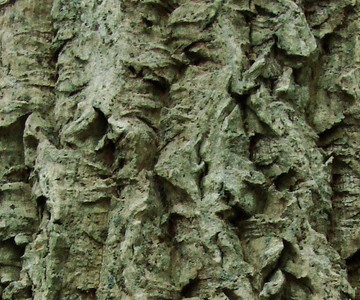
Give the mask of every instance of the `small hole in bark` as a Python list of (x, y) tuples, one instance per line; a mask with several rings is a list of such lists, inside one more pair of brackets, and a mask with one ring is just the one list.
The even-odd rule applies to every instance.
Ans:
[(36, 201), (37, 205), (39, 214), (39, 218), (41, 219), (43, 215), (46, 208), (46, 201), (47, 201), (46, 197), (42, 196), (41, 196), (36, 199)]
[(130, 74), (130, 77), (132, 78), (136, 78), (140, 75), (139, 74), (133, 66), (128, 66), (128, 70)]
[(134, 67), (133, 66), (129, 66), (128, 69), (128, 70), (132, 75), (136, 76), (137, 74), (137, 73)]
[[(199, 66), (199, 65), (208, 61), (208, 58), (200, 54), (201, 53), (192, 52), (190, 46), (186, 48), (185, 48), (184, 52), (186, 56), (189, 60), (191, 65)], [(192, 44), (191, 47), (193, 46)]]
[[(239, 222), (244, 221), (252, 217), (252, 215), (247, 212), (243, 209), (237, 205), (235, 206), (229, 206), (229, 209), (218, 213), (217, 214), (219, 217), (227, 221), (233, 225), (233, 226), (237, 226)], [(227, 205), (231, 205), (233, 201), (234, 196), (228, 191), (225, 189), (223, 187), (219, 193), (221, 198)]]
[(356, 265), (360, 267), (360, 249), (358, 249), (355, 253), (346, 259), (346, 262), (347, 266), (354, 265)]
[(6, 248), (11, 249), (12, 255), (12, 256), (16, 256), (16, 260), (20, 260), (23, 255), (24, 255), (25, 251), (25, 246), (19, 245), (16, 244), (14, 238), (10, 238), (10, 239), (2, 241), (1, 244), (1, 248)]
[(102, 137), (107, 133), (108, 129), (108, 122), (107, 118), (103, 112), (99, 109), (95, 107), (93, 107), (97, 114), (96, 122), (95, 123), (93, 127), (93, 131), (97, 137), (101, 138)]
[(146, 79), (145, 81), (151, 84), (153, 88), (154, 88), (159, 92), (162, 94), (168, 93), (169, 89), (169, 85), (166, 81), (162, 79), (156, 80), (150, 79)]
[(106, 166), (111, 167), (113, 164), (115, 160), (115, 155), (116, 147), (113, 141), (109, 140), (107, 140), (105, 146), (100, 150), (98, 154), (101, 161), (102, 160), (105, 164)]
[(240, 94), (242, 95), (236, 94), (232, 94), (232, 97), (235, 98), (233, 99), (239, 103), (244, 104), (245, 104), (247, 100), (250, 96), (250, 94)]
[(200, 281), (198, 278), (194, 278), (196, 279), (190, 279), (188, 284), (183, 287), (181, 291), (181, 296), (186, 297), (184, 298), (188, 298), (194, 296), (195, 296), (196, 290), (198, 289)]
[(291, 169), (286, 173), (280, 174), (274, 181), (275, 186), (277, 190), (284, 190), (288, 189), (292, 190), (293, 187), (296, 182), (296, 172)]
[(177, 226), (177, 225), (179, 222), (183, 217), (175, 213), (171, 213), (168, 219), (168, 233), (171, 238), (174, 238), (176, 236)]
[(143, 23), (147, 26), (145, 27), (152, 27), (154, 24), (152, 21), (145, 18), (142, 18)]
[(331, 45), (330, 47), (331, 39), (331, 35), (327, 34), (329, 35), (326, 35), (322, 38), (321, 43), (322, 49), (325, 54), (330, 54), (331, 50)]
[(238, 223), (239, 222), (244, 221), (251, 218), (252, 217), (251, 214), (250, 214), (241, 208), (239, 207), (234, 207), (233, 212), (233, 213), (229, 218), (229, 222), (234, 225), (237, 225)]
[(59, 225), (62, 225), (63, 224), (61, 220), (56, 220), (52, 223)]

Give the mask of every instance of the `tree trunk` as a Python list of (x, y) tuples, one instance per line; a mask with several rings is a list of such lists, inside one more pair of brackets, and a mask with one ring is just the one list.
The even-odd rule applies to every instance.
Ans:
[(310, 0), (197, 0), (0, 0), (0, 295), (0, 299), (55, 299), (224, 300), (278, 299), (317, 300), (360, 299), (360, 168), (359, 163), (360, 125), (360, 2), (355, 0), (314, 1)]

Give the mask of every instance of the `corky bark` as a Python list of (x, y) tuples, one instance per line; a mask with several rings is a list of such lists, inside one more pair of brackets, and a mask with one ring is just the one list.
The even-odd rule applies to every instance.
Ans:
[(360, 2), (355, 0), (312, 1), (308, 0), (191, 0), (0, 0), (0, 299), (107, 299), (192, 300), (307, 299), (360, 299), (360, 200), (359, 143), (360, 139)]

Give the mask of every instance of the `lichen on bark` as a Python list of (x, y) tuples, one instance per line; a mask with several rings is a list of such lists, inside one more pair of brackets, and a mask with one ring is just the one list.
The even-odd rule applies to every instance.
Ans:
[(360, 71), (360, 1), (262, 0), (241, 1), (227, 0), (125, 0), (0, 0), (0, 243), (0, 299), (154, 299), (230, 300), (267, 299), (360, 299), (359, 251), (360, 245), (359, 212), (360, 170), (359, 165)]

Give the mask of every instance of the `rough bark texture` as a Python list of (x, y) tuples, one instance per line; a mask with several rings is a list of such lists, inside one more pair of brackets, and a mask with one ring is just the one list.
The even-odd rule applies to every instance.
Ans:
[(360, 200), (359, 146), (360, 142), (360, 2), (355, 0), (213, 0), (0, 0), (0, 294), (3, 299), (141, 299), (215, 299), (219, 300), (280, 299), (360, 299)]

